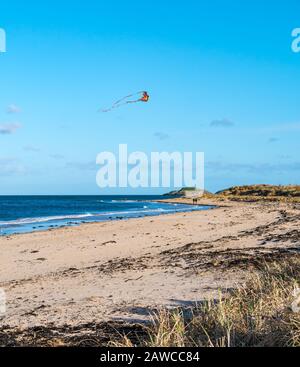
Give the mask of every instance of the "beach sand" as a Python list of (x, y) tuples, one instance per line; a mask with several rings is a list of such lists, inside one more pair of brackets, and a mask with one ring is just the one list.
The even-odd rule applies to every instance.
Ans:
[[(148, 320), (151, 312), (161, 307), (193, 306), (205, 298), (217, 297), (219, 290), (225, 291), (244, 282), (255, 267), (257, 261), (272, 256), (277, 259), (293, 253), (299, 245), (300, 206), (295, 204), (275, 203), (248, 203), (208, 201), (203, 199), (201, 204), (218, 205), (215, 209), (142, 218), (80, 225), (76, 227), (67, 227), (39, 232), (0, 237), (0, 287), (5, 290), (7, 298), (7, 311), (0, 321), (0, 327), (22, 330), (38, 326), (72, 327), (115, 320), (135, 322)], [(173, 201), (184, 202), (180, 198)]]

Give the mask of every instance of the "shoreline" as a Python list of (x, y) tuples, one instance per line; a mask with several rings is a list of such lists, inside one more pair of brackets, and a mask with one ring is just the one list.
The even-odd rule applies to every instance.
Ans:
[(0, 331), (5, 325), (12, 333), (15, 329), (26, 331), (33, 327), (54, 328), (77, 328), (83, 332), (84, 325), (116, 322), (123, 323), (147, 322), (152, 312), (162, 307), (172, 308), (181, 307), (188, 309), (205, 299), (217, 297), (220, 290), (224, 292), (245, 282), (256, 266), (257, 260), (281, 259), (294, 253), (295, 242), (300, 241), (296, 232), (300, 225), (299, 206), (282, 203), (258, 203), (222, 202), (201, 199), (200, 205), (211, 203), (219, 206), (212, 210), (204, 210), (114, 221), (90, 223), (74, 227), (66, 227), (37, 232), (0, 237), (2, 255), (0, 261), (0, 287), (5, 290), (7, 297), (7, 313), (0, 321)]
[[(29, 223), (27, 224), (32, 224), (36, 223), (36, 226), (33, 226), (31, 230), (25, 230), (20, 232), (8, 233), (0, 233), (0, 237), (15, 236), (28, 234), (32, 233), (49, 231), (64, 228), (75, 227), (84, 225), (88, 224), (99, 223), (104, 223), (114, 221), (121, 221), (142, 218), (147, 218), (166, 215), (170, 215), (178, 213), (182, 213), (205, 210), (215, 209), (217, 207), (214, 205), (207, 205), (201, 204), (195, 205), (187, 201), (183, 202), (172, 201), (172, 199), (166, 200), (143, 200), (140, 202), (161, 203), (170, 204), (174, 205), (174, 206), (178, 204), (183, 205), (191, 205), (194, 209), (191, 208), (183, 211), (166, 212), (152, 213), (148, 215), (141, 211), (140, 215), (136, 216), (127, 216), (123, 214), (122, 217), (122, 212), (115, 218), (111, 217), (100, 220), (82, 220), (82, 222), (71, 222), (72, 218), (65, 215), (65, 220), (69, 221), (66, 223), (56, 224), (60, 222), (54, 220), (42, 221)], [(97, 213), (91, 216), (96, 217), (102, 215), (102, 213)], [(26, 218), (19, 218), (14, 221), (20, 220)], [(38, 218), (27, 218), (29, 219), (35, 220)], [(79, 214), (80, 215), (84, 216), (84, 213)], [(39, 217), (38, 219), (42, 219), (44, 217)]]

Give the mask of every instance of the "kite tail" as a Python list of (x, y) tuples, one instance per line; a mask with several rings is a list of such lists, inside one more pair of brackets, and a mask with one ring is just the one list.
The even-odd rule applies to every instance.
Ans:
[[(142, 100), (140, 98), (136, 100), (130, 101), (126, 101), (126, 99), (133, 97), (142, 93), (144, 93), (144, 91), (140, 91), (122, 98), (114, 103), (111, 107), (107, 109), (99, 110), (99, 112), (109, 112), (114, 109), (118, 108), (124, 105), (132, 103), (136, 103)], [(123, 102), (124, 101), (126, 102)]]

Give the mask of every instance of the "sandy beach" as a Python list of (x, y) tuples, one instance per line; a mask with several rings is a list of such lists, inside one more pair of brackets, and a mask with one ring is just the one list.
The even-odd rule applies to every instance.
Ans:
[(219, 291), (229, 289), (243, 283), (254, 268), (256, 260), (270, 257), (279, 258), (292, 255), (299, 243), (300, 210), (298, 204), (272, 203), (250, 203), (224, 202), (204, 200), (201, 204), (219, 206), (209, 210), (99, 223), (83, 224), (77, 227), (68, 227), (32, 233), (0, 237), (1, 256), (0, 261), (0, 287), (5, 290), (7, 298), (7, 312), (0, 322), (1, 327), (22, 330), (38, 326), (73, 327), (94, 323), (119, 320), (133, 322), (148, 320), (150, 312), (161, 307), (192, 306), (205, 298), (216, 297)]

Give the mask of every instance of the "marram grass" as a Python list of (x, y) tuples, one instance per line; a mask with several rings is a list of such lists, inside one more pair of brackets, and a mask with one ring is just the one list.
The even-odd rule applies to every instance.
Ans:
[[(300, 346), (300, 313), (294, 312), (291, 306), (297, 296), (295, 291), (300, 283), (300, 258), (296, 258), (280, 263), (264, 264), (261, 270), (254, 274), (246, 284), (226, 295), (220, 295), (219, 299), (206, 301), (193, 310), (193, 316), (185, 320), (183, 310), (160, 310), (153, 318), (151, 326), (147, 327), (147, 337), (139, 341), (139, 345), (154, 347), (158, 346), (167, 347), (175, 346), (226, 347), (276, 346), (285, 347)], [(128, 337), (124, 337), (122, 342), (111, 342), (112, 345), (127, 346), (134, 346)]]

